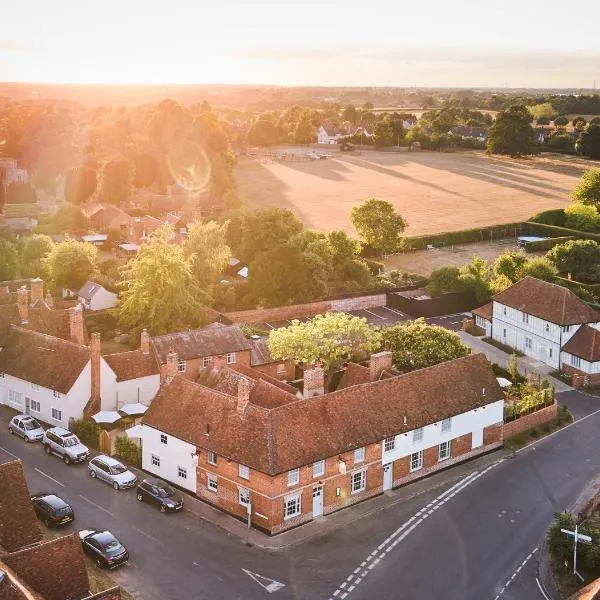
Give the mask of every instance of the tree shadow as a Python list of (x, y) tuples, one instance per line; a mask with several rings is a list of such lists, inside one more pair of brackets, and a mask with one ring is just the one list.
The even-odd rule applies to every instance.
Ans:
[(282, 160), (275, 163), (287, 167), (305, 174), (311, 176), (337, 181), (347, 181), (346, 177), (341, 174), (344, 172), (350, 172), (350, 169), (336, 159), (321, 159), (320, 160), (294, 161)]

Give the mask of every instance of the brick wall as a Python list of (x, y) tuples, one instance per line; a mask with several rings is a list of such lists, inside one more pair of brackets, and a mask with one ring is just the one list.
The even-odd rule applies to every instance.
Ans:
[(596, 385), (600, 385), (600, 373), (588, 374), (570, 365), (563, 364), (561, 368), (565, 372), (572, 376), (572, 384), (575, 389), (580, 389), (590, 385), (594, 386)]
[(385, 293), (381, 294), (352, 298), (333, 300), (331, 303), (331, 310), (340, 312), (364, 309), (385, 306), (387, 297)]
[(224, 313), (224, 316), (236, 324), (274, 322), (303, 317), (311, 317), (319, 314), (323, 314), (331, 310), (331, 302), (326, 301), (280, 307), (268, 309), (262, 309), (239, 311)]
[(557, 405), (555, 402), (554, 404), (510, 422), (504, 425), (504, 439), (509, 439), (527, 430), (544, 424), (556, 418), (557, 416)]
[[(284, 361), (279, 361), (265, 364), (253, 367), (256, 370), (277, 379), (284, 381), (290, 381), (296, 379), (296, 366), (294, 360), (286, 360)], [(284, 366), (280, 371), (279, 365)]]

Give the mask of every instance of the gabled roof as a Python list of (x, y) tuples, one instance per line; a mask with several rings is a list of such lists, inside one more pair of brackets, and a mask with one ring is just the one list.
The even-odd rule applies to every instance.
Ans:
[(159, 374), (160, 368), (154, 353), (145, 354), (139, 349), (131, 351), (102, 356), (117, 376), (117, 381), (126, 381)]
[(151, 341), (161, 364), (166, 363), (168, 353), (173, 350), (178, 354), (178, 358), (182, 360), (189, 360), (204, 357), (220, 355), (251, 349), (251, 344), (237, 325), (224, 325), (220, 323), (214, 323), (202, 329), (179, 332), (152, 337)]
[(337, 388), (338, 390), (365, 383), (370, 382), (370, 368), (354, 363), (351, 362), (347, 364)]
[(578, 330), (563, 347), (562, 350), (590, 362), (595, 362), (600, 361), (600, 331), (588, 325), (582, 325)]
[(87, 597), (90, 586), (83, 551), (77, 533), (73, 534), (57, 538), (1, 557), (3, 562), (10, 567), (17, 576), (29, 587), (42, 596), (44, 600), (63, 600)]
[(493, 301), (498, 302), (558, 325), (567, 325), (580, 324), (600, 321), (600, 314), (594, 310), (570, 290), (562, 286), (527, 276), (507, 289), (493, 296)]
[(2, 484), (0, 488), (0, 550), (11, 552), (41, 541), (43, 537), (41, 529), (33, 508), (21, 460), (15, 460), (0, 465), (0, 480)]
[(253, 337), (250, 339), (251, 347), (251, 366), (258, 366), (281, 361), (275, 360), (271, 355), (268, 345), (268, 337)]
[(492, 321), (493, 309), (493, 302), (489, 302), (489, 303), (485, 305), (472, 310), (472, 313), (488, 321)]
[(236, 398), (180, 377), (175, 377), (172, 382), (162, 388), (145, 415), (142, 423), (262, 472), (273, 475), (382, 440), (388, 437), (448, 418), (503, 399), (503, 395), (490, 365), (483, 354), (475, 354), (402, 375), (353, 386), (332, 393), (305, 399), (298, 399), (273, 408), (260, 407), (255, 397), (243, 412), (236, 410)]
[(91, 300), (95, 294), (99, 292), (100, 290), (105, 289), (102, 285), (91, 281), (88, 281), (78, 290), (77, 295), (87, 300)]
[(89, 348), (51, 336), (10, 325), (4, 349), (0, 352), (0, 372), (5, 373), (37, 385), (63, 393), (68, 393), (90, 359), (90, 352)]

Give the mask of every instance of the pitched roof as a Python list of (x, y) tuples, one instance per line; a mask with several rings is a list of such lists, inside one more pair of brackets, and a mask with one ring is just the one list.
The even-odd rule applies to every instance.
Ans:
[(4, 348), (0, 353), (0, 371), (18, 378), (58, 392), (67, 393), (71, 388), (90, 359), (90, 352), (89, 348), (51, 336), (10, 325), (6, 343)]
[(173, 349), (181, 360), (189, 360), (201, 357), (219, 355), (251, 349), (251, 344), (237, 325), (224, 325), (220, 323), (214, 323), (202, 329), (179, 332), (152, 337), (151, 341), (161, 363), (166, 363), (168, 353)]
[(10, 325), (16, 324), (14, 325), (20, 324), (21, 320), (17, 305), (15, 302), (14, 304), (0, 305), (0, 347), (6, 345)]
[(280, 362), (272, 358), (268, 345), (268, 337), (259, 337), (258, 336), (250, 338), (251, 350), (251, 366), (257, 366), (275, 362)]
[(562, 350), (590, 362), (595, 362), (600, 361), (600, 331), (588, 325), (582, 325), (578, 330), (563, 347)]
[(90, 281), (86, 281), (82, 287), (78, 290), (77, 295), (85, 299), (89, 300), (99, 291), (104, 287), (97, 283)]
[(367, 383), (370, 381), (370, 369), (367, 367), (351, 362), (347, 364), (336, 390), (339, 390), (360, 384)]
[(493, 313), (493, 302), (489, 302), (489, 303), (485, 305), (472, 310), (472, 313), (486, 320), (491, 321)]
[(507, 289), (493, 296), (493, 300), (540, 318), (559, 325), (567, 325), (587, 323), (600, 321), (600, 314), (594, 310), (570, 290), (562, 286), (527, 276)]
[(21, 460), (15, 460), (0, 465), (0, 480), (2, 484), (0, 488), (0, 548), (12, 552), (29, 545), (41, 541), (43, 537), (38, 520), (34, 512)]
[(156, 357), (152, 352), (145, 354), (139, 349), (136, 350), (102, 356), (117, 376), (117, 381), (125, 381), (159, 374), (160, 370)]
[[(10, 574), (7, 574), (4, 578), (0, 580), (0, 598), (3, 600), (30, 600), (32, 596), (28, 596), (15, 585), (11, 579)], [(0, 561), (0, 572), (5, 571), (6, 567)], [(30, 593), (28, 589), (26, 593)]]
[(475, 354), (402, 375), (353, 386), (332, 393), (305, 399), (298, 399), (273, 408), (263, 408), (253, 399), (242, 413), (236, 410), (236, 398), (179, 377), (161, 389), (143, 419), (143, 423), (262, 472), (273, 475), (376, 442), (404, 431), (412, 430), (502, 399), (503, 395), (490, 365), (483, 354)]
[(2, 560), (9, 566), (22, 581), (46, 600), (64, 600), (74, 598), (82, 598), (87, 595), (90, 586), (83, 551), (77, 533), (61, 537), (9, 554), (2, 556)]

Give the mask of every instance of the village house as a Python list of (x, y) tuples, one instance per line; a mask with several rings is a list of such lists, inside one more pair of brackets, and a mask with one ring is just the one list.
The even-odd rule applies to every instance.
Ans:
[(575, 376), (574, 384), (600, 383), (600, 358), (598, 334), (600, 327), (600, 314), (565, 287), (530, 277), (526, 277), (507, 289), (495, 295), (490, 303), (473, 311), (476, 326), (483, 328), (488, 336), (556, 369), (562, 369)]
[(78, 301), (85, 309), (94, 311), (106, 309), (115, 307), (118, 303), (118, 298), (117, 294), (108, 290), (98, 283), (90, 281), (87, 281), (76, 293)]
[(256, 370), (279, 380), (290, 381), (296, 379), (296, 366), (293, 359), (281, 360), (274, 359), (271, 355), (268, 345), (268, 337), (255, 335), (250, 336), (251, 350), (251, 366)]
[(252, 525), (272, 535), (338, 510), (502, 445), (504, 398), (488, 360), (480, 353), (402, 375), (393, 374), (391, 351), (372, 354), (368, 368), (354, 365), (351, 379), (334, 392), (326, 393), (323, 368), (316, 367), (305, 370), (303, 392), (247, 366), (219, 364), (192, 378), (172, 361), (167, 365), (165, 383), (142, 420), (142, 468), (192, 492), (205, 501), (245, 520), (249, 514)]
[(106, 232), (113, 230), (118, 232), (125, 238), (130, 237), (132, 226), (133, 218), (120, 208), (109, 204), (92, 204), (87, 208), (86, 213), (92, 225), (96, 230)]

